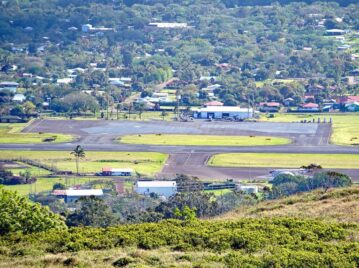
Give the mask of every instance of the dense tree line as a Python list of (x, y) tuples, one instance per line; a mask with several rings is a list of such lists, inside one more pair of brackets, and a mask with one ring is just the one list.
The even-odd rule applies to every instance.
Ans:
[(308, 178), (301, 176), (297, 176), (285, 174), (279, 175), (271, 182), (274, 185), (270, 194), (270, 198), (279, 198), (285, 196), (292, 195), (301, 192), (305, 192), (320, 188), (327, 190), (330, 188), (341, 187), (346, 187), (352, 184), (350, 177), (344, 174), (331, 171), (325, 172), (319, 172)]
[(20, 175), (15, 176), (12, 172), (1, 167), (0, 168), (0, 184), (7, 185), (27, 184), (31, 184), (35, 182), (36, 182), (36, 178), (32, 177), (30, 172), (28, 171), (18, 174)]

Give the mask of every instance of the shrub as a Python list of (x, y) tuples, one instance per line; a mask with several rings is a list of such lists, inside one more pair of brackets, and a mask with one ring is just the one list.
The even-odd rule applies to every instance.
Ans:
[(0, 235), (15, 232), (29, 233), (46, 231), (55, 228), (63, 229), (65, 226), (63, 219), (59, 216), (53, 213), (46, 207), (42, 207), (40, 204), (31, 202), (28, 198), (20, 196), (15, 192), (5, 190), (0, 188)]
[(113, 263), (113, 266), (118, 267), (124, 267), (130, 264), (135, 262), (135, 261), (133, 258), (129, 257), (123, 257), (121, 258), (120, 258)]

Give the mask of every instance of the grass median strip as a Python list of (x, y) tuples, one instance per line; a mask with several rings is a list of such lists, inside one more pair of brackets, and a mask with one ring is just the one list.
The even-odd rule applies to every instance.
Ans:
[(119, 139), (121, 143), (132, 144), (141, 144), (160, 145), (201, 146), (254, 146), (277, 145), (281, 145), (290, 143), (289, 139), (277, 137), (259, 136), (237, 136), (203, 135), (188, 135), (166, 134), (147, 134), (143, 135), (128, 135), (120, 137)]
[(333, 132), (331, 138), (331, 143), (341, 145), (359, 145), (359, 113), (329, 114), (322, 114), (324, 113), (316, 114), (284, 114), (276, 113), (273, 118), (262, 117), (260, 121), (277, 122), (299, 122), (302, 120), (312, 121), (315, 118), (316, 122), (319, 117), (323, 123), (324, 117), (328, 122), (331, 117), (333, 121)]
[[(125, 168), (131, 168), (137, 172), (144, 175), (153, 175), (161, 170), (164, 164), (167, 159), (167, 155), (165, 154), (153, 152), (103, 152), (85, 151), (86, 155), (85, 158), (80, 160), (80, 173), (92, 173), (101, 171), (102, 167)], [(69, 151), (28, 151), (2, 150), (0, 153), (0, 160), (5, 159), (9, 160), (18, 159), (30, 159), (58, 169), (64, 171), (69, 171), (76, 172), (76, 167), (74, 158)]]
[(298, 168), (304, 165), (308, 165), (313, 163), (321, 165), (324, 168), (359, 169), (359, 155), (349, 154), (295, 154), (273, 153), (228, 153), (226, 154), (219, 154), (215, 155), (208, 161), (208, 165), (212, 166), (229, 167), (259, 167)]
[(42, 133), (22, 133), (21, 131), (27, 124), (18, 123), (14, 124), (8, 123), (10, 124), (5, 124), (0, 124), (0, 144), (22, 144), (45, 143), (54, 143), (69, 142), (75, 139), (73, 136), (64, 134)]

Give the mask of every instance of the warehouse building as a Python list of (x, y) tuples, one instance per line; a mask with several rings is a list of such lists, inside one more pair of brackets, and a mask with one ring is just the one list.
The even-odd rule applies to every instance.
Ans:
[(134, 172), (133, 169), (125, 168), (116, 168), (104, 167), (103, 169), (102, 167), (102, 172), (99, 174), (97, 175), (108, 176), (132, 176)]
[(203, 119), (224, 119), (228, 118), (237, 119), (243, 119), (252, 118), (253, 116), (253, 109), (251, 108), (241, 108), (237, 106), (206, 106), (208, 107), (201, 108), (197, 110), (194, 114), (194, 118)]
[(160, 181), (156, 180), (158, 181), (137, 181), (135, 189), (138, 194), (146, 195), (150, 195), (152, 193), (162, 196), (169, 197), (177, 193), (177, 186), (176, 181)]

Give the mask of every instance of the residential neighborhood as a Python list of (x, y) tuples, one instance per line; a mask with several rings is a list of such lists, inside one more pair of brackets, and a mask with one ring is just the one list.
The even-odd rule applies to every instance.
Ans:
[(135, 267), (241, 267), (326, 268), (359, 267), (359, 0), (314, 1), (310, 0), (49, 0), (0, 1), (0, 267), (92, 268)]

